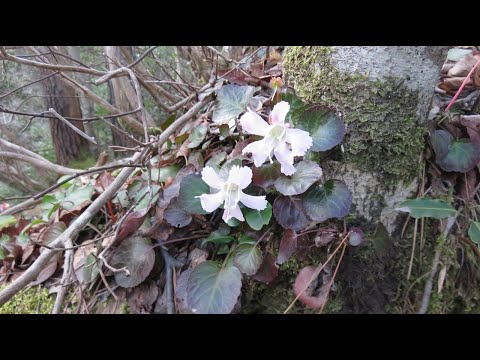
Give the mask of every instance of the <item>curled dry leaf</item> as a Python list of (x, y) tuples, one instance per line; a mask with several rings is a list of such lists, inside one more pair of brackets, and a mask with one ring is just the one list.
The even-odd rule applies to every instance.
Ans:
[(327, 301), (331, 286), (330, 282), (331, 280), (331, 273), (326, 271), (311, 282), (312, 277), (316, 271), (316, 267), (312, 266), (307, 266), (302, 269), (297, 276), (293, 288), (295, 294), (299, 299), (300, 301), (310, 308), (319, 308), (325, 305)]

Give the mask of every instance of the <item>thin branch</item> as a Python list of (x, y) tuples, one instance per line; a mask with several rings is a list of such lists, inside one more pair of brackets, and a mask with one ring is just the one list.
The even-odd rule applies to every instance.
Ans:
[[(102, 76), (106, 74), (106, 72), (93, 69), (76, 66), (62, 65), (55, 65), (26, 59), (12, 55), (7, 53), (4, 46), (0, 46), (0, 59), (7, 60), (39, 68), (47, 69), (56, 71), (77, 72), (81, 73), (85, 73), (97, 76)], [(36, 54), (41, 57), (41, 55)]]
[(10, 95), (24, 88), (29, 86), (47, 79), (53, 76), (58, 74), (60, 72), (55, 72), (53, 73), (52, 73), (39, 79), (16, 88), (16, 89), (13, 90), (7, 93), (0, 96), (0, 100), (1, 99)]
[(159, 46), (155, 46), (151, 47), (135, 61), (129, 65), (126, 67), (130, 69), (132, 68), (142, 61), (148, 54), (158, 47)]
[(183, 266), (183, 264), (174, 258), (169, 254), (167, 249), (161, 246), (161, 250), (165, 265), (165, 269), (166, 281), (165, 287), (167, 306), (167, 314), (175, 314), (174, 292), (173, 289), (173, 274), (172, 270), (173, 270), (175, 266)]
[(97, 145), (98, 145), (94, 138), (89, 136), (79, 129), (72, 124), (57, 112), (52, 108), (49, 108), (49, 112), (53, 114), (56, 118), (60, 120), (66, 125), (69, 127), (79, 135), (89, 141)]

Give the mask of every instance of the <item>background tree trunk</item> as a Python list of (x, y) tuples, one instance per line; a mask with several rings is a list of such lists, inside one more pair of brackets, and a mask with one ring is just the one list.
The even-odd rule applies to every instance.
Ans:
[[(79, 135), (62, 122), (57, 119), (50, 119), (50, 128), (57, 161), (58, 164), (67, 166), (72, 160), (80, 160), (88, 154), (89, 148), (88, 141)], [(74, 90), (68, 87), (56, 77), (51, 77), (44, 82), (46, 92), (49, 96), (47, 99), (47, 106), (54, 109), (60, 114), (65, 117), (72, 117), (81, 118), (82, 114), (79, 100)], [(84, 132), (83, 122), (70, 122)]]

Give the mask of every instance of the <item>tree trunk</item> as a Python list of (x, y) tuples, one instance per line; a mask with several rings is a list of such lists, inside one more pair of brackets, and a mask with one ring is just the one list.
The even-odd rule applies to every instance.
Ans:
[(398, 203), (413, 195), (417, 191), (422, 152), (426, 143), (424, 139), (427, 130), (425, 125), (435, 85), (448, 48), (440, 47), (292, 47), (285, 50), (284, 57), (285, 79), (306, 103), (318, 103), (335, 109), (344, 119), (347, 131), (343, 145), (344, 153), (339, 155), (342, 161), (331, 161), (323, 164), (326, 178), (337, 178), (344, 181), (352, 192), (355, 215), (375, 225), (379, 220), (390, 234), (399, 229), (397, 219), (399, 212), (394, 209)]
[[(53, 143), (56, 155), (57, 164), (67, 166), (71, 161), (83, 159), (88, 153), (89, 148), (88, 141), (79, 135), (61, 121), (57, 119), (50, 119), (50, 126)], [(66, 85), (56, 77), (52, 77), (44, 81), (46, 92), (48, 94), (47, 103), (48, 108), (53, 108), (64, 117), (72, 117), (81, 118), (82, 114), (79, 101), (74, 90)], [(79, 129), (85, 131), (83, 123), (73, 120), (72, 124)]]

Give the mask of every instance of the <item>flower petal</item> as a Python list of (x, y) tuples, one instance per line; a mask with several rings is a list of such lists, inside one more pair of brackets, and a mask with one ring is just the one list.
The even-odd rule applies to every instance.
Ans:
[(292, 175), (296, 170), (293, 164), (294, 157), (286, 142), (281, 142), (274, 150), (275, 158), (280, 162), (281, 166), (281, 172), (288, 176)]
[(245, 220), (239, 206), (238, 205), (232, 208), (225, 208), (224, 215), (223, 213), (222, 219), (226, 222), (227, 222), (233, 217), (240, 221), (244, 221)]
[(242, 202), (246, 207), (260, 211), (265, 209), (266, 208), (268, 203), (265, 198), (267, 197), (263, 196), (252, 196), (242, 192), (240, 192), (240, 202)]
[(245, 167), (233, 166), (230, 171), (229, 174), (229, 181), (231, 181), (239, 186), (242, 190), (244, 189), (251, 183), (252, 179), (252, 171), (249, 167)]
[(202, 180), (208, 185), (212, 188), (217, 189), (221, 189), (223, 186), (224, 182), (218, 175), (212, 167), (208, 166), (203, 169), (201, 173), (202, 175)]
[(280, 101), (282, 102), (277, 103), (273, 108), (270, 115), (271, 117), (271, 121), (272, 125), (276, 124), (280, 124), (283, 125), (285, 121), (286, 116), (290, 110), (290, 106), (288, 102), (284, 101)]
[(214, 194), (203, 194), (199, 196), (196, 198), (200, 198), (201, 204), (203, 209), (208, 212), (212, 212), (222, 205), (223, 201), (223, 191), (220, 191)]
[(262, 165), (266, 160), (269, 156), (269, 150), (268, 144), (267, 144), (265, 139), (261, 139), (263, 140), (256, 141), (249, 144), (243, 149), (242, 154), (248, 153), (252, 153), (252, 155), (254, 162), (255, 166), (258, 167)]
[(242, 115), (239, 121), (241, 125), (243, 130), (251, 134), (262, 136), (264, 136), (268, 133), (270, 129), (270, 125), (265, 121), (256, 113), (249, 109), (244, 115)]
[(286, 142), (290, 143), (292, 150), (293, 156), (301, 156), (305, 155), (306, 151), (313, 145), (313, 141), (309, 133), (305, 131), (298, 129), (291, 129), (287, 128), (284, 138)]

